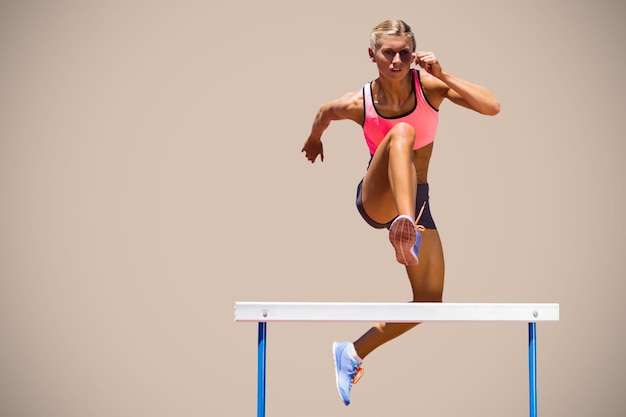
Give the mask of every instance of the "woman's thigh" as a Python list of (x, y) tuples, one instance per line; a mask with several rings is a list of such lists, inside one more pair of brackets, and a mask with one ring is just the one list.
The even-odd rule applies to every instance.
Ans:
[(387, 223), (398, 215), (393, 193), (389, 181), (387, 170), (387, 160), (383, 157), (373, 159), (371, 164), (363, 179), (361, 195), (363, 208), (370, 218), (380, 223)]
[[(392, 190), (389, 174), (390, 157), (389, 144), (400, 134), (393, 129), (381, 143), (378, 148), (371, 161), (367, 171), (363, 179), (362, 190), (362, 200), (363, 208), (372, 219), (380, 223), (387, 223), (398, 215), (396, 204)], [(408, 151), (412, 162), (412, 147), (408, 147)], [(402, 129), (397, 129), (400, 133)]]

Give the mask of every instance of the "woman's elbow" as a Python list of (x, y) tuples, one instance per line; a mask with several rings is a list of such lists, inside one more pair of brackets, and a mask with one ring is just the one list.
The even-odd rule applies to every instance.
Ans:
[(481, 112), (481, 113), (485, 115), (494, 116), (500, 113), (500, 103), (498, 100), (494, 100), (484, 106)]

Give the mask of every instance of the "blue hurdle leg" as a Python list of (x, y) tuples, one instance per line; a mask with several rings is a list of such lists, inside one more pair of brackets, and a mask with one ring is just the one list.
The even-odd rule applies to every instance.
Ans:
[(529, 395), (530, 417), (537, 417), (537, 378), (536, 335), (536, 322), (531, 322), (528, 327), (529, 331)]
[(258, 368), (257, 391), (257, 417), (265, 417), (265, 395), (266, 373), (266, 329), (267, 327), (266, 322), (258, 322)]

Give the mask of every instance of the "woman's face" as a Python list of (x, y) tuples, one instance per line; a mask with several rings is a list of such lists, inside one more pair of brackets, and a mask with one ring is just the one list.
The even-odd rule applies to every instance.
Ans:
[(377, 64), (379, 72), (383, 75), (393, 78), (404, 76), (409, 70), (416, 57), (413, 51), (411, 39), (402, 36), (389, 35), (381, 38), (375, 50), (369, 49), (371, 60)]

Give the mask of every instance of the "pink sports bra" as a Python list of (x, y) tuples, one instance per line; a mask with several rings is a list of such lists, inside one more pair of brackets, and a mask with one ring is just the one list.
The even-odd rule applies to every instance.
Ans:
[(373, 102), (372, 95), (372, 81), (368, 82), (363, 88), (363, 94), (365, 114), (365, 120), (363, 126), (363, 130), (366, 142), (372, 156), (381, 142), (393, 126), (401, 122), (406, 122), (413, 126), (415, 134), (414, 150), (426, 146), (434, 141), (437, 128), (439, 114), (437, 109), (430, 105), (425, 96), (422, 88), (419, 73), (416, 69), (412, 69), (413, 78), (415, 83), (416, 101), (416, 106), (409, 113), (395, 117), (389, 118), (379, 115)]

